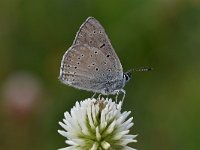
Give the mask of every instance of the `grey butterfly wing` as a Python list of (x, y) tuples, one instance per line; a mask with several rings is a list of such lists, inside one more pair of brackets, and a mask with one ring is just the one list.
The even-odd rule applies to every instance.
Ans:
[(60, 73), (60, 77), (61, 82), (74, 87), (80, 89), (91, 91), (99, 93), (105, 88), (108, 81), (117, 80), (119, 79), (115, 78), (115, 77), (119, 76), (119, 72), (114, 72), (115, 68), (113, 68), (113, 63), (106, 57), (102, 51), (94, 47), (91, 47), (87, 45), (75, 45), (71, 47), (70, 47), (66, 53), (64, 55), (61, 64)]
[(79, 30), (73, 43), (73, 45), (83, 45), (87, 44), (88, 46), (97, 48), (98, 49), (111, 61), (115, 68), (116, 73), (117, 72), (120, 72), (120, 79), (123, 75), (123, 71), (122, 66), (118, 57), (114, 50), (106, 33), (104, 29), (100, 23), (94, 18), (93, 17), (89, 17), (81, 26)]

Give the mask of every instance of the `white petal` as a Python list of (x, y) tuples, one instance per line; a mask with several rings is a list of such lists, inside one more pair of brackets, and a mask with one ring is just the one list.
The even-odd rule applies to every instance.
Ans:
[(122, 138), (123, 135), (124, 137), (124, 135), (129, 133), (129, 130), (124, 131), (120, 132), (115, 135), (114, 135), (112, 139), (114, 140), (118, 140)]
[(98, 150), (99, 144), (96, 142), (95, 142), (90, 150)]
[(109, 149), (111, 145), (107, 142), (106, 141), (102, 141), (101, 144), (102, 147), (106, 150), (108, 150)]
[(125, 146), (124, 150), (136, 150), (136, 149), (126, 146)]
[(101, 139), (101, 134), (99, 132), (99, 127), (97, 127), (96, 130), (96, 137), (97, 141), (100, 141)]
[(108, 134), (112, 133), (116, 124), (116, 123), (115, 119), (109, 126), (106, 131), (106, 134)]
[(91, 113), (91, 107), (87, 107), (87, 115), (89, 122), (91, 128), (94, 129), (95, 129), (94, 123), (91, 115), (92, 111)]
[(73, 150), (77, 147), (71, 146), (68, 147), (59, 149), (57, 150)]
[(73, 146), (77, 146), (78, 144), (73, 141), (69, 140), (66, 140), (65, 143)]

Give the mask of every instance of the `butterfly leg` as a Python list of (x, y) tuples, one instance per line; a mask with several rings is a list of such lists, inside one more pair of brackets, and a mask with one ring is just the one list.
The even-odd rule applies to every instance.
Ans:
[(121, 92), (124, 94), (122, 100), (122, 105), (126, 94), (126, 93), (124, 89), (121, 89)]
[(115, 99), (116, 104), (117, 103), (119, 92), (120, 91), (117, 91)]
[(92, 99), (95, 97), (96, 93), (95, 92), (91, 98)]
[(97, 100), (100, 100), (101, 96), (101, 94), (99, 94)]

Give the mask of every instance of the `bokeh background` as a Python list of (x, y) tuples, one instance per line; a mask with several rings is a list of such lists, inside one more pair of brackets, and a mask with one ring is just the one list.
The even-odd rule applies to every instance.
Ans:
[(109, 0), (60, 0), (56, 1), (52, 0), (36, 0), (32, 1), (22, 0), (2, 0), (0, 3), (0, 121), (0, 150), (53, 150), (67, 146), (64, 143), (65, 138), (61, 136), (57, 133), (57, 129), (61, 129), (58, 123), (63, 117), (63, 113), (71, 108), (77, 100), (82, 100), (92, 95), (92, 93), (77, 90), (60, 83), (57, 78), (59, 74), (60, 63), (62, 56), (72, 43), (76, 33), (79, 27), (88, 16), (92, 16), (98, 19), (104, 27), (122, 63), (124, 70), (145, 66), (154, 67), (153, 71), (145, 73), (135, 73), (132, 80), (128, 83), (125, 89), (127, 93), (124, 103), (123, 110), (131, 110), (135, 124), (131, 131), (132, 134), (138, 134), (138, 143), (131, 144), (131, 146), (140, 150), (195, 150), (200, 149), (200, 33), (200, 0), (194, 0)]

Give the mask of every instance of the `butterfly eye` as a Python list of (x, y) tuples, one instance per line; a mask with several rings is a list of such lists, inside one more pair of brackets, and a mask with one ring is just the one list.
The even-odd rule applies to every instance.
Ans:
[(107, 57), (109, 58), (110, 56), (108, 53)]
[(80, 57), (77, 58), (80, 60)]
[(95, 51), (95, 55), (96, 54), (99, 52)]
[(90, 68), (90, 65), (88, 65), (88, 68)]
[(104, 64), (106, 65), (107, 63), (105, 60)]
[(94, 29), (93, 33), (95, 34), (96, 32)]
[(82, 54), (81, 56), (83, 57), (85, 55)]
[(98, 71), (100, 69), (97, 68), (94, 70)]
[(77, 69), (76, 65), (74, 68)]
[(80, 63), (81, 62), (77, 62), (78, 66)]
[(111, 69), (108, 69), (109, 72), (111, 72)]

